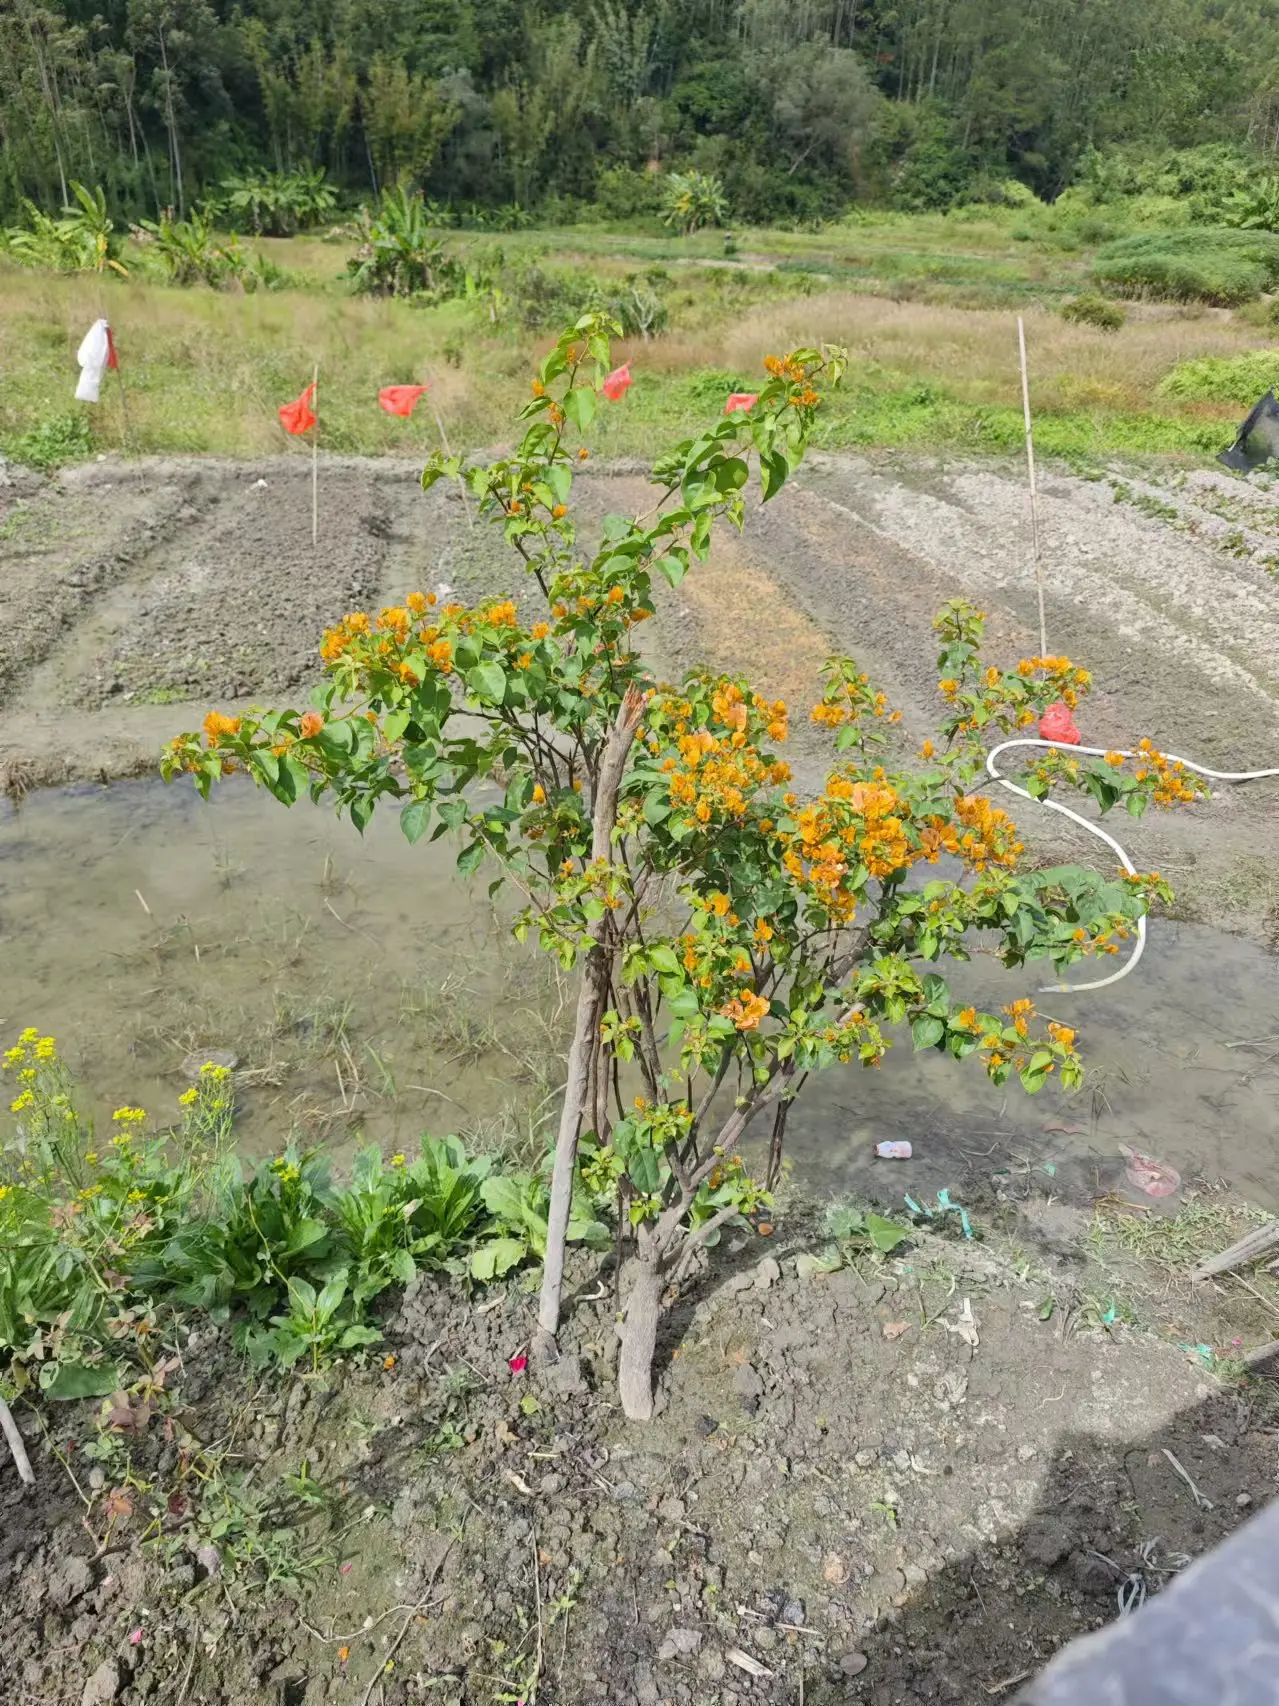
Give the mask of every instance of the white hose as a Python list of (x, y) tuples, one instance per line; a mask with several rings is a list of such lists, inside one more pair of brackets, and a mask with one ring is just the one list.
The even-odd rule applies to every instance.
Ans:
[[(1003, 742), (990, 751), (986, 760), (986, 769), (991, 778), (1013, 794), (1063, 815), (1092, 835), (1106, 843), (1118, 856), (1126, 872), (1135, 876), (1136, 868), (1122, 846), (1110, 834), (1075, 811), (1049, 798), (1036, 800), (1029, 792), (1000, 774), (996, 765), (999, 755), (1012, 748), (1035, 747), (1061, 751), (1068, 754), (1107, 757), (1112, 751), (1125, 758), (1144, 758), (1144, 753), (1091, 747), (1036, 738), (1020, 738)], [(1112, 985), (1130, 973), (1143, 957), (1147, 936), (1146, 919), (1144, 915), (1138, 919), (1136, 948), (1129, 959), (1114, 973), (1102, 979), (1080, 984), (1057, 983), (1043, 988), (1040, 993), (1080, 992), (1100, 989)], [(1213, 781), (1237, 783), (1279, 777), (1279, 768), (1242, 772), (1219, 772), (1174, 754), (1163, 754), (1168, 760)]]

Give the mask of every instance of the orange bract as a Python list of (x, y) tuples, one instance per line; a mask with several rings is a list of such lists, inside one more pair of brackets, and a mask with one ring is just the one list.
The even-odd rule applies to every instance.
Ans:
[(217, 746), (222, 736), (236, 736), (241, 730), (241, 719), (237, 717), (230, 717), (215, 710), (210, 710), (204, 719), (203, 728), (209, 746)]

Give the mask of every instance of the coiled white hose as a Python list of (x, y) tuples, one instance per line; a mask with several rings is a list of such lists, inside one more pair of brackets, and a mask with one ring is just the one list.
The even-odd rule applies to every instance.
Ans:
[[(1136, 875), (1136, 868), (1122, 846), (1108, 832), (1070, 808), (1048, 798), (1038, 800), (1026, 790), (1000, 774), (996, 762), (1001, 754), (1013, 748), (1035, 747), (1061, 751), (1068, 754), (1106, 757), (1112, 751), (1126, 758), (1143, 758), (1145, 754), (1117, 749), (1097, 748), (1039, 738), (1020, 738), (1006, 741), (993, 748), (987, 756), (986, 768), (990, 777), (1014, 795), (1061, 814), (1108, 845), (1118, 856), (1126, 873)], [(1078, 992), (1101, 989), (1116, 983), (1135, 969), (1145, 950), (1147, 935), (1145, 915), (1138, 920), (1136, 949), (1117, 971), (1102, 979), (1080, 984), (1057, 983), (1043, 988), (1041, 993)], [(1219, 772), (1174, 754), (1163, 754), (1166, 758), (1211, 781), (1237, 783), (1279, 777), (1279, 768), (1240, 772)]]

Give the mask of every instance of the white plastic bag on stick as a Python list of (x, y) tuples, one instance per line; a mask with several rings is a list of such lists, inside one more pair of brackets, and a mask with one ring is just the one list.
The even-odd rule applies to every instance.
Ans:
[(103, 317), (95, 322), (84, 337), (77, 353), (77, 358), (81, 371), (75, 394), (77, 400), (97, 403), (100, 399), (100, 388), (105, 372), (119, 367), (108, 321)]

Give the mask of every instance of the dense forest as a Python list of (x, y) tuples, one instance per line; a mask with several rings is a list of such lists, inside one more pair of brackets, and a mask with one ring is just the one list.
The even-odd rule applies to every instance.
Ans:
[(1274, 0), (47, 0), (0, 0), (0, 215), (13, 213), (24, 195), (49, 210), (64, 202), (72, 179), (104, 186), (111, 206), (134, 216), (187, 208), (235, 175), (323, 168), (336, 189), (359, 197), (403, 179), (453, 207), (517, 205), (549, 218), (572, 217), (589, 204), (607, 218), (634, 218), (652, 205), (658, 171), (692, 166), (721, 178), (734, 219), (797, 220), (836, 213), (855, 203), (942, 209), (1015, 179), (1051, 199), (1107, 150), (1181, 148), (1220, 141), (1273, 154), (1279, 147), (1279, 9)]

